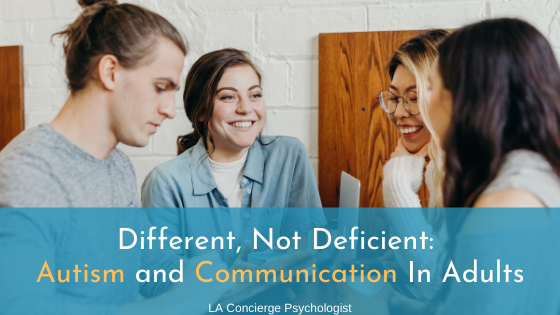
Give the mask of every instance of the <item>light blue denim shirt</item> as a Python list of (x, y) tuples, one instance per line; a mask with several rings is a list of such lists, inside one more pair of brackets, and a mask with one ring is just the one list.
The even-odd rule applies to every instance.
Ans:
[[(253, 228), (257, 228), (263, 235), (268, 235), (269, 228), (273, 228), (274, 238), (281, 236), (291, 237), (296, 230), (300, 236), (314, 228), (326, 224), (314, 175), (307, 152), (303, 144), (296, 138), (282, 136), (278, 137), (262, 136), (260, 143), (257, 139), (249, 149), (247, 161), (240, 184), (244, 192), (242, 199), (241, 215), (243, 226), (241, 235), (235, 235), (239, 246), (253, 242)], [(231, 213), (226, 199), (217, 187), (203, 142), (201, 139), (196, 145), (175, 158), (159, 165), (147, 176), (142, 186), (142, 202), (154, 226), (168, 226), (166, 234), (171, 236), (190, 237), (206, 236), (209, 240), (214, 236), (221, 236), (225, 238), (233, 228)], [(222, 259), (229, 264), (233, 263), (236, 256), (235, 250), (221, 250)], [(191, 257), (202, 253), (195, 248), (181, 249), (184, 256)], [(208, 210), (183, 208), (213, 208)]]

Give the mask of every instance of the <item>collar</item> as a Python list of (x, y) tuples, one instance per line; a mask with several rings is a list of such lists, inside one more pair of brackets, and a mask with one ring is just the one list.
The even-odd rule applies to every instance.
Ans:
[[(193, 195), (205, 195), (217, 188), (214, 176), (212, 172), (208, 156), (206, 154), (206, 148), (202, 138), (200, 138), (196, 145), (192, 148), (190, 159), (191, 178), (193, 187)], [(257, 139), (249, 149), (247, 161), (244, 171), (243, 176), (249, 178), (262, 184), (264, 176), (264, 155), (262, 146)]]
[(264, 175), (264, 156), (262, 144), (259, 142), (260, 134), (253, 144), (249, 149), (247, 161), (244, 171), (243, 175), (261, 184), (263, 183)]

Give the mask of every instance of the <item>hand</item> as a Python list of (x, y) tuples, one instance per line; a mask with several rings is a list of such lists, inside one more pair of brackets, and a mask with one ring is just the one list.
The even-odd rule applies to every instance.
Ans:
[(391, 159), (395, 157), (404, 156), (408, 156), (412, 155), (420, 157), (425, 158), (428, 156), (429, 146), (429, 142), (424, 145), (419, 151), (413, 154), (408, 151), (405, 147), (402, 138), (399, 138), (397, 146), (395, 150), (390, 156)]

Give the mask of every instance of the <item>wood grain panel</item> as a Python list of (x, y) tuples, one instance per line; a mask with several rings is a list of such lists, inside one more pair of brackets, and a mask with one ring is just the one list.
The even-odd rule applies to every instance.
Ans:
[[(382, 32), (320, 34), (319, 39), (319, 189), (324, 207), (337, 207), (339, 200), (340, 176), (341, 171), (345, 171), (362, 181), (360, 207), (383, 207), (382, 188), (382, 180), (383, 166), (389, 158), (395, 147), (400, 136), (398, 132), (388, 119), (386, 114), (380, 107), (377, 97), (380, 91), (388, 88), (390, 81), (387, 65), (394, 52), (401, 44), (417, 35), (421, 31), (392, 31)], [(427, 206), (428, 197), (424, 184), (419, 193), (423, 205)], [(375, 215), (372, 210), (363, 214), (371, 217)], [(362, 218), (369, 222), (374, 218)]]
[(23, 47), (19, 46), (11, 46), (7, 47), (0, 47), (0, 151), (17, 135), (24, 130), (24, 109), (23, 88), (24, 84), (23, 77)]

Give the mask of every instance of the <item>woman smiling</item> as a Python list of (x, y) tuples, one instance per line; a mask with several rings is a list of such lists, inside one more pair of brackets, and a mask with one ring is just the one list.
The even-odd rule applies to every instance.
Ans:
[[(443, 162), (439, 162), (439, 148), (432, 134), (433, 130), (425, 112), (429, 95), (427, 83), (431, 68), (437, 59), (437, 44), (447, 37), (449, 32), (442, 30), (430, 30), (422, 33), (402, 45), (395, 53), (389, 64), (389, 72), (391, 83), (388, 90), (383, 91), (378, 95), (379, 103), (389, 119), (397, 128), (402, 137), (383, 170), (383, 196), (385, 206), (393, 208), (416, 208), (414, 209), (386, 209), (385, 216), (393, 236), (418, 235), (424, 232), (433, 242), (434, 251), (394, 251), (394, 258), (403, 270), (408, 270), (411, 260), (422, 269), (428, 269), (434, 275), (437, 269), (441, 246), (447, 238), (442, 209), (421, 209), (421, 204), (417, 193), (421, 185), (429, 149), (431, 145), (430, 163), (426, 166), (425, 179), (430, 195), (429, 207), (441, 206), (442, 201), (440, 185), (442, 178), (437, 169), (443, 167)], [(416, 283), (415, 295), (421, 299), (429, 299), (435, 295), (439, 288), (437, 283)], [(391, 253), (383, 259), (392, 260)]]
[[(229, 231), (246, 244), (252, 240), (252, 224), (259, 224), (274, 229), (275, 233), (293, 234), (294, 230), (303, 235), (315, 227), (324, 225), (326, 221), (322, 209), (310, 209), (305, 211), (283, 210), (284, 207), (321, 207), (317, 186), (307, 151), (299, 139), (282, 136), (261, 136), (265, 122), (266, 112), (260, 73), (243, 51), (232, 49), (225, 49), (208, 53), (195, 62), (186, 79), (184, 98), (185, 111), (195, 131), (178, 138), (178, 157), (156, 167), (147, 177), (142, 187), (142, 201), (144, 207), (163, 207), (168, 209), (147, 210), (154, 224), (169, 226), (169, 232), (175, 235), (226, 235)], [(171, 208), (202, 207), (223, 208), (218, 211), (190, 211)], [(226, 253), (224, 259), (231, 264), (236, 256), (235, 251)], [(256, 207), (276, 208), (250, 212)]]
[(381, 106), (391, 123), (397, 127), (401, 137), (395, 150), (384, 167), (383, 195), (385, 207), (421, 207), (417, 192), (422, 182), (425, 162), (429, 153), (431, 162), (427, 165), (426, 176), (426, 182), (430, 194), (429, 207), (442, 206), (441, 183), (444, 177), (437, 171), (443, 167), (443, 163), (440, 157), (437, 137), (432, 137), (434, 133), (426, 114), (426, 104), (429, 98), (427, 83), (431, 67), (437, 59), (437, 44), (447, 37), (449, 32), (442, 30), (424, 31), (414, 38), (406, 42), (396, 51), (389, 64), (389, 72), (391, 83), (388, 90), (380, 92), (378, 99)]

